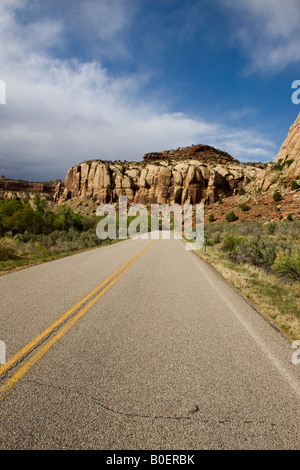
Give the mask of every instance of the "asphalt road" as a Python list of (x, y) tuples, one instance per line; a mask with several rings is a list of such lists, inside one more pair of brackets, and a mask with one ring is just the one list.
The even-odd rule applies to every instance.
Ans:
[[(147, 240), (130, 240), (14, 272), (0, 277), (1, 304), (0, 309), (0, 339), (6, 342), (7, 361), (17, 358), (0, 379), (0, 449), (176, 449), (300, 449), (300, 365), (291, 364), (292, 345), (210, 267), (191, 252), (185, 250), (183, 242), (176, 240), (157, 240), (151, 246)], [(70, 315), (44, 336), (40, 334), (66, 312)], [(38, 337), (30, 348), (25, 346)], [(92, 296), (79, 303), (95, 289)]]

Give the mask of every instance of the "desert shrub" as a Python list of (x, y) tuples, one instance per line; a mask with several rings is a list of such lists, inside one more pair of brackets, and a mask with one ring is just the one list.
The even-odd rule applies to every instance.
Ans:
[(271, 223), (267, 223), (264, 228), (266, 232), (267, 233), (273, 235), (275, 232), (277, 228), (277, 224), (274, 222), (269, 222)]
[(242, 243), (242, 239), (231, 234), (224, 239), (222, 247), (223, 251), (229, 252), (233, 252), (237, 247), (238, 246)]
[(213, 246), (220, 243), (222, 239), (221, 238), (221, 234), (219, 232), (215, 232), (217, 233), (214, 233), (209, 236), (207, 236), (207, 245), (209, 246)]
[(277, 163), (274, 163), (272, 169), (277, 171), (281, 171), (283, 168), (282, 160), (284, 159), (279, 159)]
[(6, 261), (12, 259), (17, 259), (18, 257), (18, 255), (14, 249), (10, 246), (3, 244), (5, 243), (0, 243), (0, 261)]
[(226, 228), (224, 224), (216, 223), (217, 224), (208, 225), (206, 224), (205, 230), (209, 237), (216, 233), (221, 234), (225, 231), (225, 227)]
[(279, 254), (276, 258), (273, 265), (274, 270), (284, 277), (288, 278), (293, 281), (300, 281), (300, 255), (292, 256), (288, 256), (283, 254)]
[(244, 188), (243, 187), (239, 189), (238, 193), (240, 196), (245, 195), (246, 192)]
[(250, 210), (251, 208), (250, 206), (244, 203), (243, 203), (241, 204), (240, 204), (239, 208), (244, 212), (246, 212)]
[(292, 180), (291, 185), (291, 190), (296, 190), (300, 188), (300, 186), (297, 182), (296, 180)]
[(212, 214), (210, 214), (208, 220), (210, 223), (214, 222), (215, 220), (214, 215)]
[(262, 239), (252, 238), (249, 240), (244, 240), (243, 243), (237, 246), (234, 251), (234, 260), (238, 263), (247, 263), (255, 266), (262, 267), (268, 269), (270, 269), (276, 258), (276, 244), (272, 241), (264, 240)]
[(280, 202), (283, 198), (281, 194), (277, 191), (273, 194), (273, 198), (274, 202)]
[(291, 214), (289, 213), (287, 217), (288, 222), (289, 221), (293, 221), (293, 218)]
[(228, 223), (229, 222), (233, 222), (237, 220), (238, 218), (234, 212), (235, 211), (232, 211), (228, 213), (227, 214), (225, 217)]
[(218, 233), (213, 234), (212, 239), (213, 244), (219, 244), (221, 241), (221, 237), (220, 233), (216, 232)]
[(236, 235), (245, 236), (252, 236), (258, 238), (261, 236), (262, 230), (262, 223), (260, 222), (247, 222), (249, 223), (235, 224), (234, 226), (226, 227), (230, 230)]

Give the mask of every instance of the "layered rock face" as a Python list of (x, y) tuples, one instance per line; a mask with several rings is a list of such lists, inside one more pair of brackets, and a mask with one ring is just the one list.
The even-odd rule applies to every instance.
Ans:
[(275, 159), (275, 161), (269, 164), (262, 179), (257, 182), (260, 187), (265, 191), (276, 188), (279, 189), (283, 186), (290, 183), (291, 181), (300, 177), (300, 113), (296, 120), (289, 130), (288, 134), (279, 151)]
[[(69, 170), (64, 184), (60, 183), (55, 194), (55, 201), (61, 204), (72, 198), (91, 199), (99, 204), (108, 203), (117, 203), (119, 196), (127, 196), (128, 203), (154, 204), (175, 203), (181, 204), (190, 203), (195, 204), (200, 202), (209, 203), (217, 201), (221, 196), (229, 196), (235, 194), (238, 189), (246, 185), (254, 178), (264, 171), (260, 165), (245, 165), (232, 158), (229, 154), (215, 149), (215, 155), (212, 147), (204, 146), (193, 146), (173, 151), (151, 154), (145, 154), (143, 162), (112, 162), (97, 160), (84, 162), (74, 167)], [(204, 148), (203, 159), (201, 155), (201, 147)]]
[(300, 177), (300, 113), (292, 126), (290, 127), (289, 132), (287, 137), (283, 143), (281, 148), (274, 162), (281, 165), (288, 163), (286, 170), (287, 176), (290, 178), (295, 178)]
[(58, 184), (61, 180), (57, 180), (48, 182), (30, 182), (22, 180), (10, 179), (6, 179), (3, 175), (0, 179), (0, 198), (9, 198), (22, 199), (27, 198), (32, 199), (37, 193), (43, 198), (52, 201)]

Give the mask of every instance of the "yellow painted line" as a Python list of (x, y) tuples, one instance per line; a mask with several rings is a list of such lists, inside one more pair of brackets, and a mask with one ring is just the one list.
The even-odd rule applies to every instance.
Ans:
[(33, 349), (42, 341), (48, 336), (58, 327), (65, 321), (79, 308), (86, 302), (100, 289), (119, 273), (130, 263), (137, 257), (140, 257), (141, 254), (148, 249), (153, 242), (151, 242), (131, 258), (110, 276), (104, 281), (100, 284), (76, 304), (42, 332), (38, 335), (19, 351), (13, 356), (3, 365), (0, 366), (0, 376), (4, 374), (15, 364), (21, 360)]
[(112, 280), (92, 299), (75, 315), (64, 325), (61, 328), (58, 332), (37, 350), (26, 363), (20, 366), (18, 370), (0, 387), (0, 401), (6, 393), (14, 387), (17, 383), (55, 344), (62, 337), (75, 325), (79, 319), (83, 317), (86, 313), (104, 294), (109, 288), (113, 286), (118, 279), (125, 274), (125, 273), (150, 247), (155, 242), (152, 241), (132, 259), (132, 261), (125, 264), (125, 269), (121, 272)]

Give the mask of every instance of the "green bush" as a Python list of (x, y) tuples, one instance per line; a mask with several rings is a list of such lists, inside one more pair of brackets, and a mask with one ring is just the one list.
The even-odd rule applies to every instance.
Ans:
[(211, 238), (212, 239), (208, 239), (208, 244), (212, 245), (219, 244), (221, 242), (221, 238), (220, 233), (216, 232), (218, 233), (213, 234)]
[(237, 220), (238, 220), (238, 218), (234, 212), (235, 211), (232, 211), (228, 213), (227, 214), (225, 217), (228, 223), (229, 222), (233, 222)]
[(247, 263), (251, 265), (270, 269), (276, 258), (276, 247), (275, 242), (261, 239), (253, 238), (252, 239), (243, 241), (243, 243), (236, 247), (234, 260), (238, 263)]
[(277, 163), (274, 163), (272, 169), (277, 171), (281, 171), (283, 168), (282, 159), (283, 161), (282, 157), (281, 159), (279, 159)]
[(210, 214), (208, 220), (210, 223), (214, 222), (215, 220), (214, 215), (212, 214)]
[(250, 206), (244, 203), (243, 203), (238, 207), (244, 212), (246, 212), (250, 210), (251, 208)]
[(285, 277), (286, 277), (293, 281), (300, 281), (300, 255), (292, 256), (288, 256), (281, 254), (282, 255), (278, 255), (273, 265), (273, 267), (277, 272)]
[(273, 194), (273, 198), (274, 202), (278, 202), (282, 200), (283, 198), (281, 194), (277, 191)]
[(291, 189), (292, 191), (296, 190), (300, 188), (300, 186), (297, 182), (296, 180), (292, 180), (291, 185)]
[(240, 196), (245, 195), (246, 192), (244, 188), (243, 187), (239, 189), (238, 193)]
[(231, 234), (224, 239), (222, 247), (223, 251), (229, 252), (233, 252), (237, 247), (238, 246), (242, 243), (242, 239)]
[(0, 245), (0, 261), (6, 261), (12, 259), (17, 259), (18, 257), (17, 253), (15, 251), (12, 247), (6, 246), (2, 243)]

